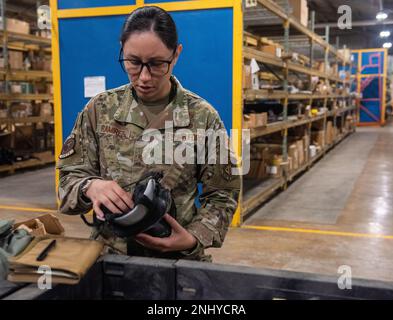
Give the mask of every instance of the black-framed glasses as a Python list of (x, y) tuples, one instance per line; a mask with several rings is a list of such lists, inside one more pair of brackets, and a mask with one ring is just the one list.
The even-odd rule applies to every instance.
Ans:
[(123, 49), (122, 47), (119, 54), (119, 58), (118, 60), (124, 72), (134, 76), (139, 76), (145, 66), (148, 70), (151, 75), (160, 77), (165, 75), (169, 72), (171, 64), (175, 58), (176, 48), (174, 51), (170, 60), (152, 60), (145, 63), (138, 59), (125, 59), (123, 55)]

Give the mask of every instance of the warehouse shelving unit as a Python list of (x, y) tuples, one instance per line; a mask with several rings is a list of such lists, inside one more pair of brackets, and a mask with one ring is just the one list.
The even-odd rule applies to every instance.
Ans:
[[(303, 127), (311, 137), (311, 130), (313, 123), (322, 122), (325, 133), (328, 119), (332, 120), (334, 127), (338, 125), (343, 127), (346, 115), (350, 115), (356, 120), (357, 107), (352, 96), (347, 93), (319, 94), (290, 93), (288, 89), (288, 80), (290, 72), (299, 77), (309, 77), (311, 86), (311, 77), (318, 77), (333, 85), (336, 89), (340, 86), (345, 89), (350, 87), (350, 81), (341, 78), (336, 75), (328, 74), (312, 67), (317, 53), (322, 58), (326, 66), (331, 58), (344, 68), (352, 63), (345, 59), (335, 47), (329, 43), (329, 31), (327, 27), (323, 38), (314, 32), (315, 13), (311, 14), (311, 22), (308, 29), (295, 18), (290, 15), (281, 7), (271, 0), (258, 0), (257, 14), (253, 16), (254, 22), (263, 14), (262, 22), (273, 23), (282, 22), (284, 37), (271, 37), (283, 44), (284, 52), (281, 58), (258, 50), (258, 46), (261, 36), (245, 32), (244, 37), (243, 58), (246, 63), (254, 59), (259, 64), (267, 67), (274, 75), (281, 74), (282, 90), (256, 90), (248, 89), (243, 92), (244, 105), (261, 101), (279, 100), (283, 107), (282, 121), (270, 123), (265, 126), (250, 129), (251, 145), (255, 139), (279, 133), (282, 135), (282, 155), (284, 164), (288, 161), (288, 130), (297, 127)], [(252, 214), (257, 208), (271, 197), (278, 191), (286, 188), (288, 184), (300, 174), (306, 171), (317, 161), (354, 131), (354, 126), (351, 130), (340, 135), (329, 145), (325, 145), (317, 155), (308, 159), (298, 168), (292, 171), (284, 170), (282, 177), (263, 179), (243, 179), (243, 186), (241, 216), (241, 222)], [(300, 118), (292, 119), (288, 117), (289, 101), (293, 102), (300, 101), (307, 102), (311, 107), (315, 101), (323, 105), (325, 113), (315, 116), (304, 115)], [(292, 55), (294, 50), (302, 47), (306, 43), (309, 55), (305, 64), (289, 61), (288, 56)], [(294, 37), (299, 40), (290, 40), (290, 30), (294, 30), (302, 35)], [(344, 107), (336, 108), (338, 100), (345, 100)], [(328, 102), (332, 102), (334, 108), (328, 109)], [(290, 46), (290, 41), (298, 44)]]
[[(0, 79), (4, 84), (4, 92), (0, 94), (0, 99), (6, 107), (7, 111), (7, 118), (0, 118), (0, 125), (4, 130), (0, 130), (0, 137), (7, 137), (1, 143), (0, 147), (5, 147), (14, 151), (16, 138), (17, 137), (24, 139), (31, 148), (25, 151), (21, 151), (22, 154), (27, 153), (34, 159), (25, 160), (6, 165), (0, 165), (0, 172), (12, 172), (19, 169), (23, 169), (54, 162), (54, 156), (48, 156), (47, 148), (49, 148), (47, 138), (48, 130), (53, 130), (54, 120), (54, 116), (31, 116), (27, 117), (13, 118), (11, 112), (11, 106), (12, 102), (30, 102), (35, 103), (48, 102), (53, 103), (53, 95), (48, 93), (16, 93), (10, 92), (9, 87), (10, 82), (28, 82), (34, 85), (41, 83), (49, 84), (52, 83), (52, 73), (48, 71), (38, 70), (14, 70), (9, 67), (8, 52), (10, 50), (26, 52), (42, 52), (46, 55), (51, 55), (51, 39), (38, 36), (7, 31), (7, 18), (5, 13), (7, 0), (0, 0), (1, 11), (1, 15), (3, 23), (3, 30), (0, 30), (0, 44), (4, 59), (4, 68), (0, 68)], [(36, 134), (38, 125), (44, 129), (44, 150), (37, 150)], [(32, 125), (33, 133), (32, 138), (24, 136), (23, 132), (19, 132), (20, 126)]]

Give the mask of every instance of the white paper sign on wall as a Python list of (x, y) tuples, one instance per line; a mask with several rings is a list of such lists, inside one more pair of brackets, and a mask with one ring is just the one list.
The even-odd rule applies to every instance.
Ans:
[(84, 80), (84, 94), (85, 98), (91, 98), (95, 96), (100, 93), (104, 92), (106, 89), (106, 77), (104, 76), (96, 76), (92, 77), (85, 77)]

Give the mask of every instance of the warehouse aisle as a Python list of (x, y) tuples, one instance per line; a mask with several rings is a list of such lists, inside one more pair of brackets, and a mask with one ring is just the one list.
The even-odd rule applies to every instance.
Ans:
[(391, 170), (393, 155), (393, 126), (382, 128), (362, 128), (330, 153), (305, 175), (291, 185), (288, 189), (259, 210), (240, 229), (231, 229), (222, 250), (210, 249), (217, 263), (238, 264), (259, 267), (328, 274), (336, 274), (340, 265), (351, 265), (353, 277), (386, 280), (393, 281), (393, 253), (391, 249), (393, 242), (393, 175)]

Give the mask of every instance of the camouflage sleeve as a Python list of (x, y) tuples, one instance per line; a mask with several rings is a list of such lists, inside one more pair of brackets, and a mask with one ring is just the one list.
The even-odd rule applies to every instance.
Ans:
[[(213, 139), (206, 143), (206, 159), (205, 164), (199, 166), (199, 170), (198, 182), (202, 184), (202, 193), (199, 197), (201, 205), (197, 212), (197, 214), (186, 228), (189, 232), (195, 236), (198, 242), (197, 246), (190, 252), (185, 251), (184, 254), (190, 256), (203, 249), (211, 247), (221, 247), (237, 207), (241, 185), (241, 180), (239, 175), (232, 174), (232, 169), (237, 167), (231, 163), (231, 152), (228, 147), (220, 147), (219, 137)], [(227, 132), (218, 114), (213, 112), (209, 121), (208, 129), (212, 129), (215, 133), (220, 132), (228, 139)], [(215, 139), (217, 145), (211, 149), (215, 150), (215, 161), (210, 165), (208, 160), (211, 156), (207, 152)], [(220, 161), (220, 151), (224, 153), (228, 160), (226, 164)]]
[(92, 207), (92, 203), (85, 198), (81, 196), (80, 188), (86, 180), (93, 179), (103, 179), (100, 175), (98, 143), (96, 133), (96, 120), (94, 104), (93, 98), (78, 116), (72, 131), (64, 143), (57, 165), (57, 169), (59, 169), (59, 184), (58, 195), (60, 202), (60, 212), (67, 214), (80, 214), (88, 212)]

